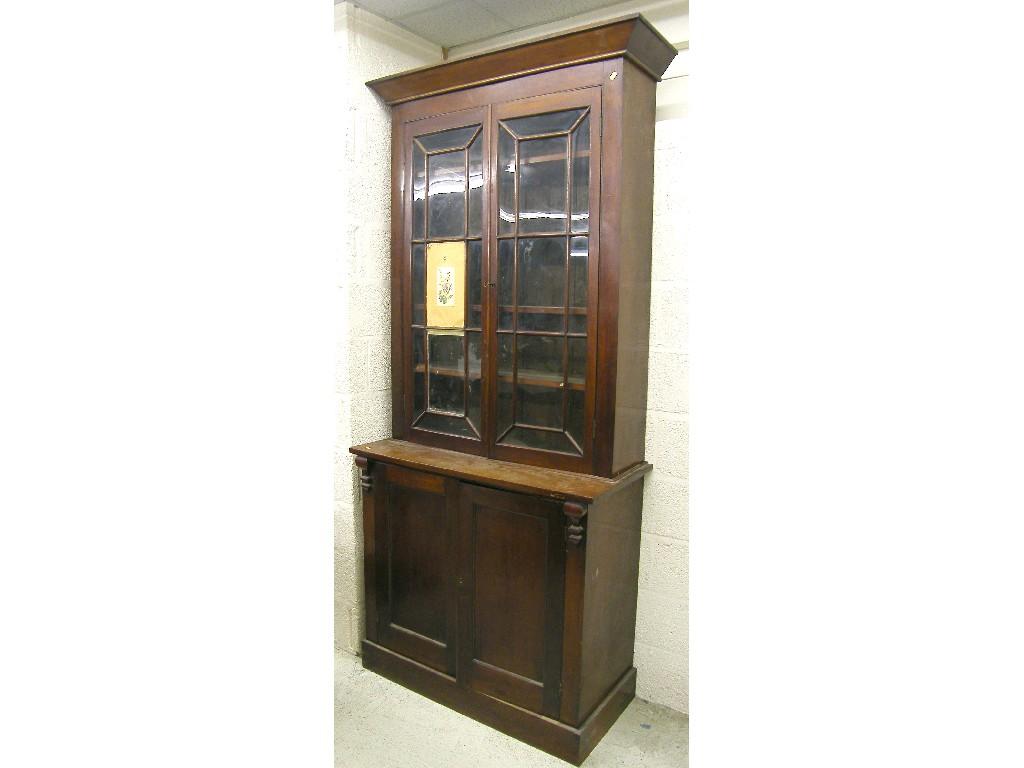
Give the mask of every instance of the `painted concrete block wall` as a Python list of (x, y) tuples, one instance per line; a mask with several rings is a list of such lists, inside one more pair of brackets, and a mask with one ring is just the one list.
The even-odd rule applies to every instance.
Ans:
[(390, 353), (390, 119), (388, 110), (364, 84), (367, 80), (442, 61), (440, 48), (345, 2), (334, 7), (340, 98), (343, 102), (344, 168), (340, 170), (345, 191), (338, 219), (343, 230), (336, 260), (338, 323), (336, 331), (338, 368), (336, 381), (337, 431), (335, 466), (335, 649), (357, 654), (364, 629), (362, 558), (363, 541), (358, 477), (348, 446), (391, 436)]
[[(335, 508), (336, 599), (335, 604), (336, 649), (356, 654), (363, 631), (362, 526), (359, 514), (359, 483), (347, 446), (390, 436), (389, 299), (389, 211), (390, 126), (386, 110), (362, 84), (372, 78), (441, 61), (440, 49), (357, 8), (344, 4), (336, 6), (339, 64), (344, 76), (346, 175), (345, 209), (340, 212), (343, 238), (338, 254), (338, 415)], [(649, 385), (646, 453), (655, 467), (645, 484), (635, 659), (638, 672), (638, 697), (688, 712), (688, 428), (686, 322), (686, 80), (681, 77), (659, 84), (655, 155), (655, 183)]]
[[(645, 481), (636, 636), (634, 652), (638, 673), (637, 696), (688, 713), (688, 470), (687, 237), (686, 162), (687, 136), (685, 116), (656, 122), (652, 281), (646, 459), (655, 466)], [(685, 114), (685, 108), (672, 110), (671, 114)]]

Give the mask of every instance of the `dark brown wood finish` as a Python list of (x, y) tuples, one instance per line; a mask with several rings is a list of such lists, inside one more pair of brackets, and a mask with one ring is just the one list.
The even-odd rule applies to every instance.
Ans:
[(619, 188), (620, 192), (620, 222), (612, 236), (619, 239), (612, 247), (618, 255), (617, 359), (613, 422), (615, 427), (610, 475), (619, 472), (644, 459), (648, 374), (653, 204), (655, 82), (626, 60), (622, 65), (620, 95), (623, 101), (623, 115)]
[[(393, 283), (399, 283), (401, 294), (400, 303), (404, 320), (400, 331), (402, 340), (399, 370), (403, 371), (403, 387), (393, 391), (393, 402), (402, 399), (400, 410), (411, 417), (413, 413), (414, 375), (412, 360), (412, 326), (411, 322), (413, 302), (411, 273), (412, 255), (411, 239), (412, 227), (412, 207), (403, 196), (400, 252), (398, 270), (393, 272)], [(489, 113), (487, 107), (458, 111), (434, 117), (403, 123), (401, 149), (403, 195), (411, 195), (413, 171), (411, 167), (413, 140), (416, 136), (457, 128), (478, 125), (483, 129), (487, 125)], [(428, 445), (482, 455), (488, 453), (486, 440), (455, 436), (419, 428), (408, 417), (403, 433), (407, 438)], [(483, 205), (486, 212), (491, 201), (487, 182), (488, 170), (485, 163)], [(482, 260), (486, 260), (489, 241), (486, 222), (483, 227), (481, 242), (484, 246)], [(489, 419), (488, 410), (485, 406), (482, 410), (482, 435), (487, 435), (486, 423)], [(485, 131), (484, 136), (483, 157), (489, 157), (490, 148)], [(490, 384), (489, 380), (484, 378), (482, 400), (486, 397)]]
[(571, 500), (588, 503), (602, 496), (619, 492), (651, 470), (651, 464), (639, 464), (613, 478), (606, 478), (487, 459), (453, 451), (436, 449), (401, 440), (387, 439), (352, 447), (348, 450), (358, 457), (443, 475), (485, 486), (559, 500)]
[(566, 502), (563, 506), (565, 521), (566, 558), (564, 598), (563, 663), (562, 669), (563, 691), (559, 718), (566, 723), (575, 724), (579, 722), (579, 706), (582, 677), (582, 647), (583, 613), (585, 596), (586, 546), (585, 542), (587, 506), (573, 502)]
[(404, 140), (403, 123), (398, 113), (393, 111), (391, 127), (392, 187), (391, 210), (391, 338), (392, 434), (397, 437), (406, 437), (408, 429), (408, 413), (405, 407), (405, 398), (397, 394), (404, 391), (405, 383), (404, 376), (407, 366), (404, 362), (406, 355), (406, 334), (404, 330), (410, 323), (409, 311), (404, 307), (405, 285), (408, 270), (404, 267), (406, 247), (404, 234), (407, 230), (404, 216), (405, 186), (404, 178), (405, 168), (403, 145)]
[(366, 606), (365, 634), (367, 638), (373, 641), (377, 640), (377, 607), (376, 585), (379, 551), (377, 544), (378, 537), (375, 523), (377, 507), (381, 505), (379, 501), (381, 482), (374, 484), (375, 475), (378, 479), (383, 472), (383, 465), (370, 461), (367, 457), (357, 455), (354, 460), (359, 472), (363, 499), (364, 575), (364, 591)]
[[(643, 478), (652, 467), (643, 460), (647, 380), (655, 83), (676, 53), (641, 17), (635, 16), (493, 53), (374, 81), (370, 85), (392, 108), (392, 352), (393, 434), (398, 437), (353, 447), (363, 492), (367, 623), (363, 664), (448, 706), (578, 765), (634, 697), (636, 673), (633, 662)], [(591, 114), (587, 308), (570, 307), (568, 281), (562, 305), (556, 296), (516, 304), (513, 323), (538, 313), (587, 315), (586, 375), (569, 379), (567, 345), (563, 347), (561, 380), (548, 381), (542, 373), (524, 374), (521, 383), (585, 393), (582, 455), (500, 444), (496, 426), (498, 377), (498, 128), (500, 121), (583, 107)], [(478, 123), (483, 140), (481, 440), (465, 439), (412, 427), (414, 370), (412, 356), (411, 204), (413, 136)], [(567, 176), (566, 196), (577, 182)]]
[(675, 49), (641, 15), (631, 15), (619, 19), (492, 52), (378, 79), (367, 83), (387, 104), (392, 105), (542, 72), (605, 59), (625, 57), (633, 61), (654, 79), (659, 79), (675, 55)]
[[(395, 108), (396, 121), (402, 122), (403, 135), (413, 135), (475, 119), (495, 105), (485, 134), (490, 162), (486, 162), (484, 268), (485, 291), (483, 363), (489, 374), (484, 377), (484, 441), (474, 441), (411, 429), (406, 424), (394, 434), (428, 445), (608, 477), (642, 459), (646, 409), (647, 343), (650, 297), (650, 256), (652, 199), (654, 82), (625, 59), (615, 59), (527, 77), (404, 104)], [(590, 300), (598, 305), (589, 309), (587, 407), (585, 448), (591, 453), (585, 458), (541, 450), (495, 446), (494, 416), (497, 374), (495, 326), (496, 322), (495, 146), (494, 127), (499, 116), (531, 112), (511, 105), (526, 103), (568, 105), (582, 100), (588, 86), (601, 91), (599, 103), (600, 124), (592, 122), (591, 217)], [(411, 301), (408, 245), (399, 247), (392, 280), (402, 287), (399, 355), (393, 358), (392, 368), (404, 383), (394, 394), (394, 413), (411, 412), (411, 343), (407, 321)], [(396, 235), (400, 244), (408, 243), (409, 213), (406, 209)], [(397, 161), (407, 166), (410, 147), (406, 142)], [(408, 190), (412, 173), (405, 167), (400, 186)], [(638, 92), (626, 105), (625, 95)], [(541, 110), (558, 107), (537, 106)]]
[[(598, 269), (600, 249), (600, 223), (601, 153), (591, 152), (588, 193), (590, 224), (587, 234), (589, 252), (595, 256), (588, 259), (588, 279), (587, 326), (587, 353), (586, 378), (591, 384), (585, 387), (583, 455), (577, 456), (536, 449), (492, 443), (490, 455), (498, 459), (579, 472), (590, 472), (593, 466), (595, 381), (598, 327), (598, 291), (593, 289), (598, 283)], [(590, 143), (592, 148), (601, 146), (601, 87), (593, 86), (502, 103), (492, 108), (492, 132), (500, 121), (525, 116), (582, 108), (588, 109), (590, 123)], [(497, 205), (491, 205), (492, 254), (490, 266), (493, 275), (498, 270), (497, 239)], [(494, 300), (490, 312), (492, 329), (497, 326), (498, 303)], [(497, 381), (497, 354), (491, 353), (491, 380)], [(491, 391), (490, 412), (494, 414), (497, 408), (497, 385)], [(497, 152), (492, 156), (492, 178), (497, 177)], [(492, 350), (496, 348), (496, 330), (492, 330), (489, 339)]]
[(583, 676), (580, 690), (578, 718), (587, 718), (616, 680), (632, 668), (639, 569), (640, 531), (643, 487), (641, 482), (625, 488), (622, 494), (602, 498), (590, 507), (586, 519), (586, 559), (583, 593), (580, 666), (588, 672)]
[(423, 473), (392, 465), (381, 464), (379, 475), (375, 480), (381, 502), (375, 509), (376, 558), (375, 587), (378, 643), (449, 674), (454, 674), (456, 618), (455, 593), (455, 566), (448, 554), (454, 549), (457, 484), (438, 475)]
[(533, 497), (464, 484), (461, 493), (461, 588), (468, 596), (460, 646), (460, 679), (475, 690), (549, 716), (558, 716), (561, 663), (563, 547), (560, 522), (560, 505)]

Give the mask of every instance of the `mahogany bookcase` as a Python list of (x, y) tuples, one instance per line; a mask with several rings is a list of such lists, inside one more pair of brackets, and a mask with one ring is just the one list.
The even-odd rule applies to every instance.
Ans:
[(392, 110), (392, 341), (393, 438), (351, 448), (361, 472), (365, 550), (366, 632), (363, 665), (458, 711), (575, 764), (580, 764), (635, 695), (633, 658), (643, 479), (652, 466), (644, 461), (650, 291), (655, 85), (677, 52), (639, 15), (368, 83)]

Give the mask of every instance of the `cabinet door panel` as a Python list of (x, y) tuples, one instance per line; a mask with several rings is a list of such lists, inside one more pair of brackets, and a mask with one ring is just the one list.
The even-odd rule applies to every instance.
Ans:
[(462, 484), (461, 489), (460, 547), (462, 567), (460, 602), (459, 675), (464, 685), (534, 711), (558, 716), (561, 650), (564, 550), (560, 511), (557, 504), (521, 495)]
[(380, 556), (377, 562), (378, 636), (381, 644), (449, 674), (454, 674), (455, 587), (454, 538), (456, 508), (452, 488), (454, 482), (437, 476), (385, 465), (383, 469), (381, 500), (376, 526)]
[(482, 337), (486, 300), (483, 288), (486, 275), (484, 206), (487, 193), (487, 111), (479, 109), (447, 114), (404, 124), (401, 138), (405, 185), (403, 193), (404, 233), (401, 244), (409, 274), (403, 281), (402, 337), (407, 438), (426, 444), (484, 455), (487, 412), (483, 405), (485, 385), (481, 363), (484, 356)]
[(585, 472), (592, 470), (597, 338), (596, 333), (599, 215), (601, 89), (586, 88), (494, 105), (491, 113), (492, 131), (498, 135), (492, 175), (498, 179), (499, 191), (492, 206), (495, 219), (491, 269), (499, 298), (492, 310), (493, 348), (499, 352), (495, 386), (490, 391), (495, 426), (493, 458)]

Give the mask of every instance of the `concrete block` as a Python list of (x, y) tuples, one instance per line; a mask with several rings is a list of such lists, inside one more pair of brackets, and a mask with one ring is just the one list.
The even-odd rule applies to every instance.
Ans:
[(642, 525), (642, 531), (688, 541), (688, 494), (689, 486), (687, 481), (660, 471), (657, 464), (655, 469), (645, 480)]
[(638, 669), (637, 686), (637, 696), (648, 701), (668, 707), (684, 713), (688, 713), (688, 660), (685, 648), (667, 650), (637, 642), (634, 649), (634, 664)]
[(688, 423), (685, 416), (671, 413), (648, 411), (646, 429), (646, 442), (645, 451), (646, 459), (654, 465), (656, 472), (688, 481)]
[(681, 599), (681, 595), (686, 594), (688, 590), (688, 542), (641, 532), (641, 545), (639, 581), (639, 588), (659, 593), (669, 599)]
[(687, 286), (684, 280), (652, 283), (651, 299), (650, 348), (684, 353), (688, 351)]
[(684, 414), (688, 413), (688, 374), (687, 355), (658, 348), (649, 353), (648, 396), (648, 411), (654, 411)]
[(672, 652), (688, 646), (688, 594), (684, 592), (667, 595), (652, 590), (640, 589), (638, 596), (636, 635), (636, 641)]

